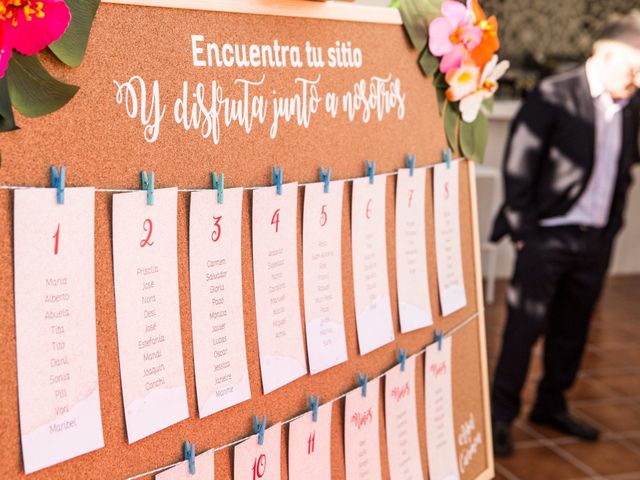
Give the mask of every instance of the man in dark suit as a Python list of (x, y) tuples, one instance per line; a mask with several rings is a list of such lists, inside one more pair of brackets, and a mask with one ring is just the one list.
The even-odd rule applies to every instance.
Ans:
[(531, 422), (549, 426), (585, 440), (597, 441), (598, 430), (570, 415), (563, 393), (574, 383), (587, 338), (589, 323), (602, 287), (615, 237), (622, 226), (626, 194), (631, 181), (630, 167), (640, 161), (638, 145), (640, 114), (640, 10), (610, 20), (594, 44), (593, 54), (582, 67), (568, 73), (547, 78), (528, 96), (512, 125), (504, 162), (505, 202), (494, 224), (493, 242), (509, 234), (517, 251), (517, 261), (507, 296), (508, 317), (492, 391), (494, 450), (497, 455), (508, 455), (513, 449), (510, 427), (520, 410), (520, 394), (527, 375), (532, 347), (540, 335), (544, 335), (544, 374), (538, 386), (537, 398), (530, 415)]

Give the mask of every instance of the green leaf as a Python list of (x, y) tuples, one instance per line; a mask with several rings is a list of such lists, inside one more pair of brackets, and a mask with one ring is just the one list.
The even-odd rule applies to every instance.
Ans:
[(447, 102), (444, 109), (444, 122), (445, 132), (448, 144), (451, 149), (455, 151), (457, 142), (456, 141), (456, 132), (459, 121), (459, 114), (457, 104)]
[(25, 56), (14, 52), (9, 62), (9, 67), (6, 72), (10, 97), (14, 107), (23, 115), (32, 118), (48, 114), (64, 106), (78, 91), (79, 87), (61, 82), (50, 75), (35, 56)]
[(428, 26), (430, 21), (441, 15), (440, 7), (444, 0), (401, 0), (399, 10), (406, 31), (414, 48), (421, 52), (427, 46)]
[(391, 8), (396, 8), (396, 9), (400, 7), (401, 0), (392, 0), (388, 7)]
[(5, 76), (4, 78), (0, 78), (0, 132), (5, 132), (15, 130), (19, 128), (15, 122), (10, 98), (9, 94), (8, 83)]
[(65, 0), (70, 10), (72, 17), (69, 25), (63, 36), (58, 40), (49, 46), (50, 50), (65, 64), (72, 67), (76, 67), (80, 65), (84, 57), (91, 28), (100, 0)]
[(492, 113), (493, 112), (494, 102), (494, 98), (493, 96), (484, 100), (481, 107), (484, 112), (488, 114)]
[(438, 70), (439, 64), (439, 60), (430, 53), (427, 47), (425, 47), (422, 52), (419, 59), (419, 64), (425, 76), (431, 76), (435, 74)]
[(436, 92), (437, 99), (439, 111), (440, 116), (442, 116), (446, 100), (446, 90), (448, 89), (448, 85), (443, 74), (439, 70), (434, 76), (433, 82)]
[(489, 123), (487, 117), (482, 113), (479, 114), (475, 121), (471, 123), (462, 121), (460, 125), (459, 138), (460, 150), (465, 157), (478, 163), (482, 163), (487, 143), (489, 130)]

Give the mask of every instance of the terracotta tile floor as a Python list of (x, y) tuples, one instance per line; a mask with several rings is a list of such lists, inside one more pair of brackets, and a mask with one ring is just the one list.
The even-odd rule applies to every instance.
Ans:
[[(534, 399), (537, 382), (541, 374), (541, 341), (535, 348), (534, 359), (523, 394), (524, 411), (514, 425), (515, 454), (507, 459), (496, 458), (496, 478), (503, 480), (543, 480), (581, 479), (640, 480), (640, 294), (640, 276), (610, 277), (593, 321), (588, 344), (576, 384), (569, 393), (570, 403), (573, 413), (603, 430), (601, 440), (596, 444), (585, 443), (547, 428), (536, 426), (527, 422), (526, 415)], [(496, 300), (493, 305), (486, 306), (486, 314), (489, 364), (492, 373), (498, 356), (505, 316), (504, 297), (507, 283), (503, 281), (496, 285)]]

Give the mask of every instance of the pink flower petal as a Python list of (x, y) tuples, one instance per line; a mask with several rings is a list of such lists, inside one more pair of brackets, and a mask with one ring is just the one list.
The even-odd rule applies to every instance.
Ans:
[(35, 14), (30, 15), (30, 20), (25, 17), (24, 9), (16, 9), (16, 25), (14, 26), (12, 22), (5, 21), (5, 35), (10, 38), (4, 41), (5, 45), (9, 42), (16, 50), (25, 55), (32, 55), (40, 51), (61, 37), (64, 33), (69, 23), (71, 16), (69, 9), (63, 0), (45, 0), (42, 9), (44, 16), (40, 18)]
[(458, 47), (459, 48), (454, 48), (445, 54), (442, 58), (440, 64), (440, 70), (442, 73), (446, 73), (455, 68), (458, 68), (462, 63), (464, 55), (464, 50)]
[(449, 21), (455, 27), (470, 23), (471, 19), (470, 13), (465, 6), (461, 3), (457, 1), (448, 0), (443, 3), (441, 7), (441, 11), (443, 14)]
[(11, 47), (5, 46), (0, 43), (0, 78), (3, 78), (8, 65), (8, 63), (12, 53)]
[(429, 26), (429, 51), (435, 56), (441, 56), (450, 51), (453, 46), (450, 39), (450, 36), (453, 31), (448, 21), (443, 17), (438, 17), (431, 22)]

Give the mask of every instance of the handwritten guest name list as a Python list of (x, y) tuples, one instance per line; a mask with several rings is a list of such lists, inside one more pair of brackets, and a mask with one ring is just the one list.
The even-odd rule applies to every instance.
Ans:
[(97, 369), (94, 264), (94, 188), (66, 188), (64, 204), (57, 204), (55, 189), (29, 189), (14, 191), (14, 238), (15, 300), (18, 394), (24, 468), (27, 474), (104, 446), (101, 419)]
[(188, 412), (183, 364), (178, 293), (177, 240), (177, 188), (154, 190), (154, 205), (146, 205), (146, 192), (141, 191), (113, 195), (113, 247), (117, 329), (124, 408), (129, 444), (188, 417)]
[(302, 334), (298, 280), (297, 237), (297, 183), (290, 183), (282, 186), (282, 195), (277, 194), (276, 187), (259, 188), (253, 192), (253, 251), (254, 281), (259, 351), (263, 388), (265, 394), (283, 386), (307, 373), (304, 345)]
[(237, 188), (224, 190), (223, 203), (218, 203), (216, 191), (192, 192), (190, 206), (190, 275), (192, 323), (196, 382), (199, 414), (201, 418), (251, 398), (247, 366), (243, 318), (241, 236), (243, 189)]

